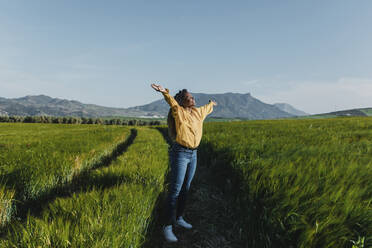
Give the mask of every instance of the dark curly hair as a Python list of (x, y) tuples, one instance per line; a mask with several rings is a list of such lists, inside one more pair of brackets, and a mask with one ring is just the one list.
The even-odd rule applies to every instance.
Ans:
[[(174, 141), (176, 140), (177, 132), (176, 134), (175, 120), (172, 114), (172, 109), (169, 109), (167, 121), (168, 127), (168, 133), (171, 139)], [(189, 92), (185, 89), (181, 90), (174, 96), (174, 98), (178, 103), (181, 106), (183, 106), (183, 102), (184, 102), (186, 98), (186, 94)]]

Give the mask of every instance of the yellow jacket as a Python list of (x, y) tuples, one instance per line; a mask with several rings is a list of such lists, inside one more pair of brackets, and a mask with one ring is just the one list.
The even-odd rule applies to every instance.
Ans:
[(213, 103), (211, 102), (201, 107), (192, 107), (192, 111), (190, 112), (178, 104), (178, 102), (169, 94), (169, 90), (165, 88), (166, 92), (163, 92), (163, 96), (172, 109), (172, 114), (175, 120), (176, 131), (177, 135), (176, 138), (176, 142), (186, 147), (191, 148), (195, 148), (199, 146), (201, 140), (202, 134), (203, 122), (207, 115), (213, 111)]

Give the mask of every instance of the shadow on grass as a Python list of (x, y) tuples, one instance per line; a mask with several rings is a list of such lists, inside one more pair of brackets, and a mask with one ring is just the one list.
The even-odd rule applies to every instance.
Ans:
[[(103, 174), (93, 173), (93, 170), (109, 166), (116, 159), (123, 154), (134, 141), (137, 135), (137, 129), (131, 129), (131, 133), (129, 137), (115, 148), (112, 153), (103, 157), (97, 162), (87, 169), (82, 171), (71, 180), (70, 182), (63, 185), (59, 185), (36, 199), (32, 199), (24, 201), (16, 201), (15, 207), (16, 211), (16, 217), (18, 220), (25, 221), (28, 215), (37, 216), (39, 217), (44, 207), (54, 200), (59, 197), (69, 197), (76, 193), (88, 192), (93, 188), (108, 188), (113, 187), (124, 182), (132, 181), (135, 180), (123, 175), (119, 175), (112, 173), (107, 173)], [(12, 224), (10, 223), (1, 230), (0, 235), (3, 235), (6, 230)]]
[[(192, 187), (188, 207), (188, 218), (194, 222), (194, 228), (191, 230), (176, 230), (176, 234), (179, 238), (179, 242), (172, 244), (165, 242), (162, 231), (163, 219), (162, 207), (166, 198), (167, 190), (164, 190), (159, 196), (152, 214), (152, 219), (150, 223), (144, 244), (140, 247), (147, 248), (167, 248), (172, 247), (176, 248), (201, 247), (246, 247), (239, 245), (244, 243), (239, 236), (239, 227), (234, 229), (235, 232), (234, 237), (228, 236), (231, 240), (223, 240), (219, 234), (224, 234), (233, 229), (232, 226), (237, 227), (237, 219), (228, 217), (222, 218), (218, 218), (218, 216), (239, 216), (238, 211), (231, 215), (230, 211), (226, 212), (227, 209), (226, 204), (232, 210), (236, 210), (232, 201), (233, 197), (233, 192), (238, 192), (240, 185), (231, 182), (237, 182), (237, 175), (229, 167), (229, 156), (228, 151), (215, 151), (210, 143), (202, 142), (198, 149), (198, 168), (194, 180), (197, 185)], [(166, 128), (158, 128), (169, 144), (171, 142), (168, 137)], [(240, 246), (229, 246), (230, 243), (237, 244)], [(167, 177), (167, 182), (169, 182), (170, 176), (170, 172)], [(225, 230), (228, 225), (230, 230)], [(227, 246), (221, 246), (224, 242)]]
[[(265, 205), (264, 200), (268, 193), (264, 191), (250, 195), (249, 184), (245, 182), (244, 174), (239, 170), (239, 166), (247, 166), (245, 165), (236, 165), (235, 152), (228, 147), (218, 149), (208, 142), (201, 142), (198, 150), (200, 151), (199, 162), (210, 171), (213, 171), (213, 180), (211, 181), (226, 197), (230, 199), (231, 207), (235, 217), (234, 224), (239, 226), (240, 239), (243, 247), (258, 247), (263, 248), (274, 247), (290, 247), (285, 245), (276, 237), (271, 234), (278, 233), (275, 226), (269, 221), (271, 213), (272, 206)], [(245, 173), (251, 173), (254, 171), (246, 170)]]

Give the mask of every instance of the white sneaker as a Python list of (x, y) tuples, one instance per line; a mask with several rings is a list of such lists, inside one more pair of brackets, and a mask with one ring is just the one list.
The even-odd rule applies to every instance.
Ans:
[(192, 225), (188, 223), (184, 220), (182, 216), (178, 217), (178, 218), (176, 222), (177, 226), (180, 226), (186, 229), (192, 229)]
[(174, 234), (172, 230), (172, 225), (168, 225), (163, 227), (163, 231), (165, 238), (167, 242), (177, 242), (178, 240), (176, 236)]

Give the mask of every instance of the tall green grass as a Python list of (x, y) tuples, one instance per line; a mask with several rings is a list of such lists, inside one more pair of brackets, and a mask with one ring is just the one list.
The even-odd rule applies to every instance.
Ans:
[(76, 183), (70, 197), (59, 197), (45, 206), (43, 211), (36, 216), (30, 214), (25, 222), (17, 222), (12, 225), (7, 234), (0, 243), (0, 247), (100, 247), (141, 247), (145, 239), (154, 208), (160, 193), (163, 189), (164, 181), (168, 166), (168, 146), (158, 130), (150, 128), (138, 128), (138, 133), (134, 141), (124, 154), (120, 156), (109, 166), (90, 171), (83, 175)]
[(71, 181), (77, 175), (83, 171), (98, 165), (112, 153), (118, 145), (128, 138), (130, 130), (128, 127), (105, 126), (95, 125), (90, 126), (74, 125), (24, 124), (6, 124), (0, 123), (0, 226), (10, 221), (11, 216), (15, 213), (14, 207), (28, 201), (37, 201), (46, 196), (53, 193), (54, 189)]
[[(320, 120), (291, 120), (257, 121), (229, 123), (210, 123), (205, 126), (204, 138), (200, 151), (211, 166), (211, 173), (224, 176), (217, 177), (221, 185), (228, 185), (232, 182), (237, 201), (242, 216), (241, 221), (242, 228), (248, 247), (351, 247), (353, 243), (364, 238), (364, 247), (371, 247), (372, 217), (371, 203), (372, 199), (372, 118), (339, 118)], [(361, 242), (357, 247), (362, 247)]]

